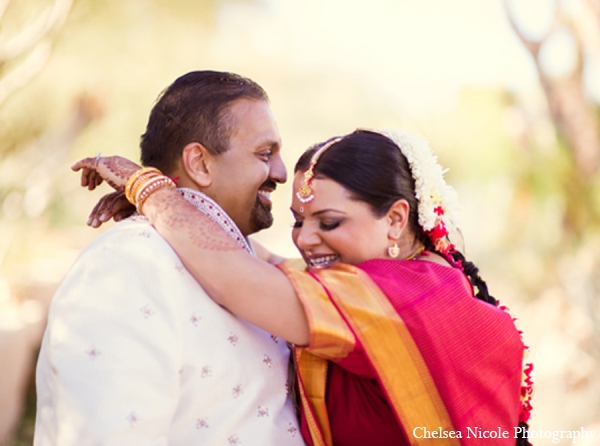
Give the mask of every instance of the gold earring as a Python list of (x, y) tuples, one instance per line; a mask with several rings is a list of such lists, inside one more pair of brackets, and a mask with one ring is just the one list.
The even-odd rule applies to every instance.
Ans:
[(397, 244), (397, 241), (394, 241), (394, 243), (392, 246), (388, 247), (388, 255), (392, 258), (396, 258), (399, 256), (400, 250)]

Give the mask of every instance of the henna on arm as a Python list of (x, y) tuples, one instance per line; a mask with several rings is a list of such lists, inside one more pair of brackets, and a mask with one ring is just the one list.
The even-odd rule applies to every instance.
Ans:
[(190, 204), (172, 188), (161, 188), (149, 196), (143, 207), (144, 213), (159, 232), (175, 250), (189, 271), (215, 301), (237, 315), (273, 334), (297, 345), (307, 345), (309, 341), (309, 327), (304, 310), (290, 282), (283, 272), (266, 262), (248, 255), (220, 226)]
[[(174, 231), (181, 230), (186, 234), (190, 243), (202, 251), (231, 251), (241, 249), (237, 243), (230, 236), (220, 237), (224, 230), (213, 221), (209, 219), (199, 225), (197, 216), (186, 213), (182, 215), (168, 213), (168, 206), (164, 206), (164, 217), (159, 224), (164, 224), (166, 228)], [(166, 196), (163, 200), (168, 199)]]
[[(189, 203), (175, 189), (166, 187), (156, 190), (144, 202), (143, 211), (159, 232), (174, 249), (195, 279), (200, 283), (211, 298), (237, 316), (241, 317), (273, 334), (298, 345), (306, 345), (309, 341), (309, 327), (303, 307), (286, 275), (277, 268), (264, 261), (248, 255), (220, 226)], [(104, 180), (117, 191), (124, 191), (128, 179), (141, 167), (122, 157), (85, 158), (72, 166), (73, 171), (82, 170), (81, 185), (93, 189)]]

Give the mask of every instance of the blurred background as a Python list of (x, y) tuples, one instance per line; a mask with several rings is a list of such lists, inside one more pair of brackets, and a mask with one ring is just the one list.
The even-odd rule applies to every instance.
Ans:
[[(467, 257), (477, 263), (491, 290), (518, 317), (535, 366), (533, 376), (536, 386), (531, 427), (535, 430), (596, 430), (596, 440), (577, 444), (600, 444), (600, 0), (423, 0), (416, 2), (385, 0), (89, 0), (0, 0), (0, 445), (31, 445), (35, 412), (34, 367), (50, 297), (80, 251), (110, 223), (97, 231), (84, 225), (96, 200), (109, 190), (106, 185), (91, 193), (79, 187), (79, 178), (68, 166), (86, 156), (120, 154), (139, 161), (139, 139), (156, 96), (175, 79), (190, 70), (209, 69), (232, 71), (254, 79), (268, 91), (284, 142), (284, 158), (290, 170), (301, 152), (315, 142), (362, 127), (405, 129), (425, 136), (449, 171), (445, 177), (459, 192)], [(256, 238), (279, 255), (296, 256), (290, 240), (289, 183), (274, 194), (275, 226)], [(536, 440), (535, 445), (552, 444), (550, 440)]]

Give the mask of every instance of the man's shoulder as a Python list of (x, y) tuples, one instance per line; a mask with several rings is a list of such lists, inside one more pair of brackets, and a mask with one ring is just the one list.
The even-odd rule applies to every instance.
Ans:
[(129, 239), (131, 235), (148, 234), (152, 233), (157, 234), (155, 229), (145, 217), (141, 216), (134, 216), (114, 224), (109, 228), (103, 231), (99, 236), (95, 238), (91, 245), (93, 245), (98, 242), (112, 241), (116, 239), (125, 238)]
[(82, 251), (69, 270), (55, 293), (55, 300), (68, 301), (72, 296), (94, 296), (98, 299), (88, 297), (88, 301), (120, 299), (125, 295), (143, 294), (148, 299), (158, 299), (162, 301), (170, 286), (187, 287), (199, 287), (195, 281), (183, 274), (185, 269), (176, 254), (169, 245), (145, 219), (133, 218), (118, 223), (106, 230), (95, 239)]
[(122, 252), (129, 251), (138, 252), (146, 246), (151, 249), (162, 248), (169, 248), (168, 244), (158, 233), (148, 220), (141, 216), (136, 216), (115, 224), (97, 237), (82, 251), (82, 256), (89, 252), (106, 251), (108, 250)]
[(181, 263), (176, 254), (170, 246), (147, 220), (142, 217), (135, 217), (117, 223), (94, 239), (88, 246), (83, 249), (68, 273), (66, 279), (83, 274), (88, 282), (91, 275), (101, 275), (112, 280), (125, 275), (129, 276), (142, 275), (148, 280), (149, 276), (155, 280), (168, 274), (169, 267)]

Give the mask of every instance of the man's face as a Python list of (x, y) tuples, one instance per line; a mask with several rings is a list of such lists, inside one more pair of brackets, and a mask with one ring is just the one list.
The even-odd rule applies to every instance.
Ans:
[(272, 221), (270, 193), (275, 190), (277, 183), (284, 183), (286, 179), (286, 169), (280, 155), (281, 141), (277, 125), (267, 102), (263, 100), (241, 99), (234, 102), (229, 109), (229, 114), (235, 129), (229, 141), (229, 150), (215, 157), (214, 162), (215, 169), (212, 176), (213, 180), (210, 194), (237, 224), (242, 233), (246, 236), (272, 226)]

